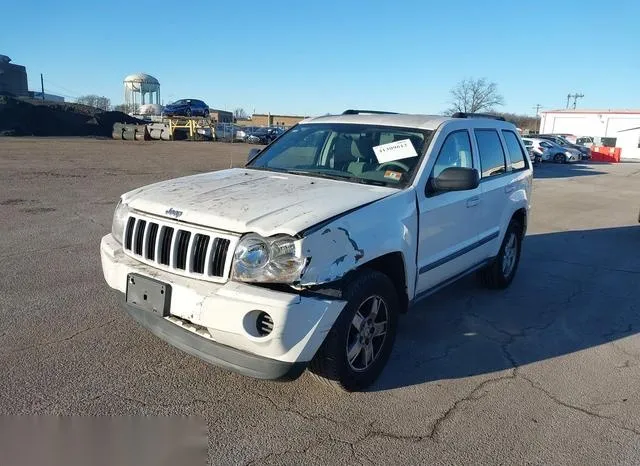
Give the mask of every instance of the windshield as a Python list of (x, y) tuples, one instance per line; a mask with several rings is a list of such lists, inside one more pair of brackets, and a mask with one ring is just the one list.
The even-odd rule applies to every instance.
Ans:
[(306, 124), (298, 125), (283, 135), (248, 164), (248, 168), (254, 168), (338, 179), (354, 182), (400, 187), (405, 186), (411, 179), (419, 164), (420, 157), (433, 131), (393, 127), (335, 123), (333, 124)]

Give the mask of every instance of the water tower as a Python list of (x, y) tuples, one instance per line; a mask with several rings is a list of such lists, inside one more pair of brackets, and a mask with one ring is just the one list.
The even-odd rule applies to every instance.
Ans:
[(134, 112), (138, 109), (140, 105), (151, 104), (160, 105), (160, 83), (156, 78), (150, 75), (142, 73), (137, 73), (125, 77), (124, 82), (124, 90), (125, 104), (128, 110)]

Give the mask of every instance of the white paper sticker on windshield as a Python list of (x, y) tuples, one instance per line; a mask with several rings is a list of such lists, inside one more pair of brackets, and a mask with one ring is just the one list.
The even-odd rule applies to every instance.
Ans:
[(373, 147), (373, 150), (379, 163), (383, 163), (412, 157), (417, 157), (418, 155), (410, 139), (405, 139)]

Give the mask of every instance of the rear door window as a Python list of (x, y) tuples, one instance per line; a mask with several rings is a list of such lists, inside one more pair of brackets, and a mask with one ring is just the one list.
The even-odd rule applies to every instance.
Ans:
[(507, 151), (512, 169), (517, 170), (525, 169), (526, 165), (524, 152), (521, 146), (515, 133), (511, 131), (507, 130), (501, 130), (506, 144)]
[(505, 155), (499, 135), (497, 131), (492, 129), (475, 129), (474, 131), (479, 153), (481, 168), (481, 177), (485, 178), (502, 174), (506, 172), (506, 166)]

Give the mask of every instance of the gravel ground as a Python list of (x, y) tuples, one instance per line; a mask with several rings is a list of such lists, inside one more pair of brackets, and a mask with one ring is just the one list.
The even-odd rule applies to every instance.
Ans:
[(210, 464), (479, 464), (640, 464), (640, 305), (640, 226), (637, 222), (640, 205), (640, 165), (544, 165), (536, 170), (533, 212), (518, 274), (510, 289), (500, 292), (485, 291), (470, 277), (432, 296), (401, 318), (395, 350), (381, 378), (369, 392), (348, 395), (332, 392), (306, 374), (292, 384), (258, 381), (220, 370), (170, 347), (139, 327), (119, 309), (117, 299), (103, 281), (99, 256), (99, 239), (110, 230), (111, 216), (118, 196), (127, 190), (167, 178), (242, 165), (250, 146), (240, 144), (169, 142), (136, 143), (83, 138), (0, 139), (0, 255), (4, 270), (0, 281), (0, 414), (167, 415), (199, 415), (208, 425)]

